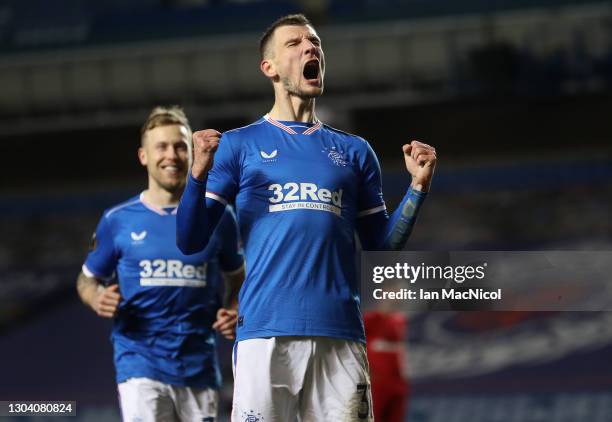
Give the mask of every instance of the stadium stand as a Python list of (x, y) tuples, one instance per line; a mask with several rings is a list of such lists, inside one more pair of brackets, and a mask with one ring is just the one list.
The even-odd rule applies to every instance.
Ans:
[[(137, 126), (153, 103), (182, 103), (196, 126), (224, 129), (240, 126), (265, 112), (270, 103), (269, 88), (257, 70), (256, 38), (272, 17), (308, 8), (316, 13), (327, 54), (326, 94), (318, 110), (323, 121), (370, 139), (385, 169), (383, 180), (388, 207), (394, 209), (407, 182), (397, 150), (406, 137), (422, 139), (438, 147), (440, 161), (433, 189), (409, 244), (415, 250), (611, 250), (612, 168), (610, 110), (612, 106), (612, 38), (610, 1), (548, 0), (522, 1), (328, 0), (315, 10), (307, 1), (179, 1), (139, 0), (135, 1), (7, 0), (0, 2), (0, 124), (4, 175), (0, 181), (0, 348), (2, 352), (0, 400), (70, 399), (79, 402), (78, 421), (119, 421), (107, 322), (99, 321), (78, 303), (74, 282), (101, 210), (134, 194), (143, 174), (136, 171)], [(409, 421), (532, 422), (538, 421), (605, 422), (612, 413), (612, 338), (608, 313), (535, 314), (437, 313), (411, 316), (408, 335), (408, 365), (412, 386)], [(225, 380), (232, 380), (228, 360), (223, 358)], [(232, 391), (229, 381), (223, 396), (227, 406)], [(229, 344), (220, 352), (228, 357)]]

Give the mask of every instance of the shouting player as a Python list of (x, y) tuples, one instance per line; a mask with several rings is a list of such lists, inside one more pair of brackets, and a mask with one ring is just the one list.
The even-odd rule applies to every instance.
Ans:
[(247, 277), (240, 293), (240, 308), (234, 356), (235, 384), (232, 421), (292, 422), (296, 420), (316, 422), (373, 420), (370, 387), (355, 261), (355, 230), (365, 250), (401, 249), (406, 241), (432, 179), (436, 160), (435, 148), (416, 141), (403, 146), (403, 155), (412, 183), (398, 209), (391, 216), (387, 214), (382, 194), (380, 167), (374, 152), (365, 140), (322, 124), (315, 115), (315, 101), (323, 92), (325, 61), (321, 40), (304, 15), (290, 15), (277, 20), (264, 34), (260, 41), (261, 71), (272, 83), (276, 100), (270, 112), (251, 125), (221, 134), (211, 129), (194, 133), (194, 162), (177, 215), (177, 239), (179, 247), (184, 253), (195, 253), (207, 245), (227, 203), (235, 201), (247, 264)]
[[(141, 146), (138, 151), (139, 160), (148, 171), (148, 188), (139, 195), (105, 212), (98, 225), (90, 251), (77, 282), (78, 291), (82, 300), (100, 316), (114, 319), (112, 334), (116, 372), (122, 412), (124, 421), (216, 421), (220, 375), (216, 354), (215, 329), (228, 338), (233, 338), (237, 316), (237, 293), (244, 277), (243, 259), (238, 249), (238, 230), (230, 208), (220, 210), (218, 226), (205, 250), (190, 256), (183, 255), (176, 246), (176, 207), (183, 191), (190, 162), (190, 125), (181, 109), (157, 107), (151, 112), (141, 131)], [(221, 270), (227, 279), (225, 307), (221, 304)], [(116, 276), (118, 284), (107, 284)]]

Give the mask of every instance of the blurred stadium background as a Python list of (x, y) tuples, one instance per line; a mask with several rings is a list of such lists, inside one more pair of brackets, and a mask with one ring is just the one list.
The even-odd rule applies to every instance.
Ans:
[[(326, 94), (318, 103), (318, 114), (324, 122), (368, 138), (382, 161), (386, 199), (393, 209), (408, 183), (399, 147), (413, 137), (437, 146), (440, 168), (409, 247), (416, 250), (611, 250), (612, 158), (612, 2), (590, 0), (291, 0), (106, 0), (4, 0), (0, 2), (0, 147), (5, 171), (0, 181), (0, 400), (77, 400), (79, 421), (112, 421), (119, 420), (108, 325), (79, 304), (74, 286), (91, 234), (103, 209), (141, 191), (147, 179), (136, 159), (139, 128), (151, 107), (159, 103), (183, 105), (195, 128), (213, 127), (224, 131), (259, 118), (273, 104), (270, 87), (258, 70), (258, 34), (279, 15), (303, 10), (317, 25), (327, 57)], [(611, 421), (612, 413), (612, 323), (610, 313), (433, 313), (413, 316), (409, 329), (409, 368), (412, 385), (410, 422)], [(228, 344), (224, 343), (221, 360), (226, 363), (227, 399), (231, 394)]]

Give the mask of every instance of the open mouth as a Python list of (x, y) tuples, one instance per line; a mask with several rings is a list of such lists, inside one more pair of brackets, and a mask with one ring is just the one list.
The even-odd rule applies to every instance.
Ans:
[(320, 70), (320, 68), (319, 61), (315, 59), (307, 62), (304, 66), (303, 75), (306, 80), (317, 80), (319, 76)]

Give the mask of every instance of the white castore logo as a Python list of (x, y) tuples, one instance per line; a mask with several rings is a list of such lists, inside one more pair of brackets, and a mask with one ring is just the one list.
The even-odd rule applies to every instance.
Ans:
[(276, 157), (278, 152), (279, 151), (275, 150), (270, 153), (269, 154), (262, 150), (261, 152), (260, 150), (260, 155), (265, 159), (271, 159)]
[(143, 241), (147, 234), (147, 232), (146, 230), (139, 233), (131, 232), (131, 237), (133, 241)]
[(324, 188), (319, 188), (315, 183), (298, 183), (290, 182), (283, 185), (277, 184), (272, 184), (267, 188), (273, 192), (273, 196), (269, 200), (269, 212), (273, 212), (286, 211), (296, 209), (307, 209), (331, 212), (341, 217), (342, 203), (342, 189), (334, 191)]

